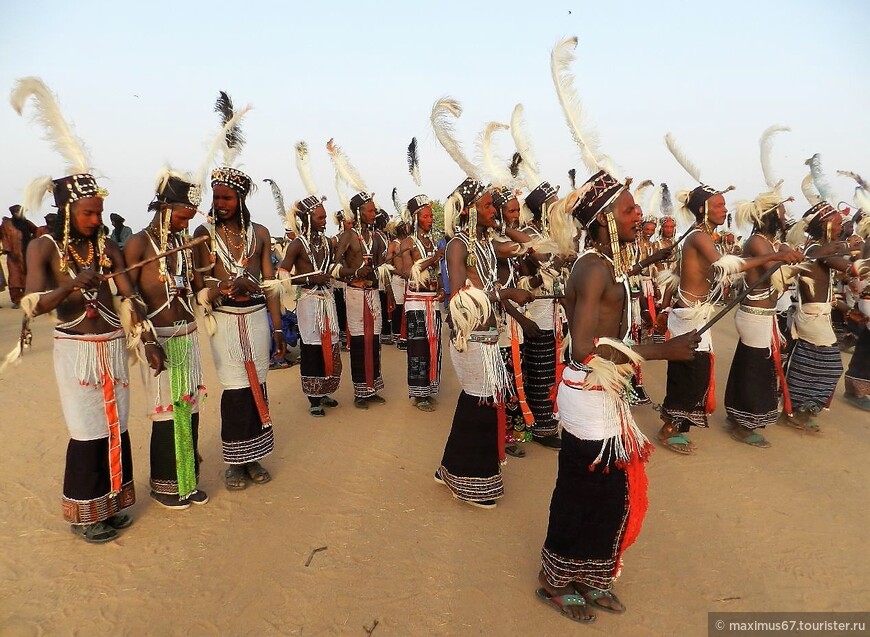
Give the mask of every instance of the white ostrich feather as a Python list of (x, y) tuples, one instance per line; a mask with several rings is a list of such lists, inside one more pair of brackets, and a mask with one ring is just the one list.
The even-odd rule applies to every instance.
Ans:
[(318, 195), (318, 191), (316, 183), (314, 179), (310, 163), (310, 154), (308, 146), (305, 141), (298, 141), (295, 146), (296, 163), (297, 169), (306, 192), (310, 196), (314, 196)]
[(539, 171), (539, 166), (530, 142), (526, 133), (523, 119), (524, 113), (524, 108), (522, 104), (517, 104), (512, 112), (510, 128), (512, 137), (517, 151), (520, 155), (522, 159), (519, 168), (524, 177), (525, 184), (529, 189), (533, 189), (538, 186), (541, 182)]
[(53, 94), (41, 79), (31, 76), (17, 80), (10, 96), (11, 105), (20, 116), (28, 99), (33, 96), (35, 110), (33, 119), (44, 129), (44, 137), (50, 144), (66, 161), (66, 174), (88, 173), (90, 169), (90, 162), (83, 144), (73, 132), (65, 119)]
[(759, 140), (761, 168), (768, 188), (772, 189), (776, 189), (777, 180), (772, 169), (771, 158), (771, 154), (774, 138), (777, 133), (791, 131), (790, 127), (779, 125), (772, 125), (763, 132)]
[(688, 157), (677, 144), (673, 134), (669, 132), (665, 137), (666, 146), (677, 161), (683, 168), (696, 182), (701, 183), (701, 175), (700, 171), (697, 167)]
[(440, 98), (433, 106), (430, 116), (430, 121), (437, 139), (455, 162), (467, 176), (480, 180), (480, 170), (465, 155), (455, 136), (455, 130), (451, 120), (460, 117), (462, 113), (462, 108), (458, 101), (449, 97)]
[(576, 90), (574, 78), (570, 71), (570, 67), (576, 58), (574, 52), (578, 43), (577, 36), (563, 39), (554, 47), (551, 53), (551, 72), (557, 95), (573, 139), (580, 149), (582, 161), (590, 173), (596, 173), (604, 167), (602, 163), (597, 135), (594, 130), (585, 125), (585, 116), (583, 104)]
[(346, 155), (336, 143), (331, 138), (327, 143), (327, 149), (329, 153), (336, 171), (336, 176), (346, 183), (356, 192), (367, 192), (368, 188), (357, 170), (351, 163)]
[(510, 184), (514, 181), (506, 163), (494, 154), (492, 146), (492, 137), (497, 131), (504, 130), (509, 130), (510, 126), (497, 122), (488, 122), (478, 139), (477, 149), (479, 157), (479, 162), (482, 166), (486, 177), (493, 185), (500, 186), (506, 186)]

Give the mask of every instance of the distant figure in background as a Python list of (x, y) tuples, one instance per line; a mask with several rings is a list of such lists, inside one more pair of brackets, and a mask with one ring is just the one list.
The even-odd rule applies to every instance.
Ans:
[(125, 225), (125, 219), (116, 213), (111, 213), (110, 218), (113, 228), (109, 237), (116, 242), (122, 249), (126, 243), (132, 236), (132, 229)]
[(0, 224), (0, 248), (7, 257), (6, 265), (8, 276), (6, 282), (13, 305), (13, 309), (17, 309), (24, 292), (26, 277), (26, 267), (25, 256), (28, 243), (36, 236), (37, 226), (25, 218), (20, 205), (16, 204), (9, 207), (12, 216), (3, 218)]
[(57, 213), (49, 213), (44, 216), (45, 224), (37, 228), (36, 233), (36, 238), (50, 233), (56, 222), (57, 218)]

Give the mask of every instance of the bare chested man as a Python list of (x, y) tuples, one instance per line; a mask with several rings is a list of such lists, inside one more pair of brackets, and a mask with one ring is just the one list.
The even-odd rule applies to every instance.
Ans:
[(447, 262), (451, 293), (449, 322), (451, 326), (451, 360), (462, 388), (440, 466), (435, 473), (436, 482), (446, 485), (457, 499), (477, 507), (492, 509), (504, 492), (499, 460), (504, 443), (504, 431), (500, 431), (498, 409), (510, 398), (511, 384), (498, 347), (500, 303), (511, 302), (521, 306), (533, 300), (529, 291), (499, 286), (497, 258), (489, 233), (497, 224), (492, 189), (468, 177), (445, 202), (448, 236), (453, 235), (447, 246)]
[(301, 348), (301, 366), (300, 370), (302, 389), (310, 404), (309, 413), (316, 417), (326, 416), (324, 407), (335, 407), (339, 403), (329, 395), (339, 388), (341, 370), (339, 325), (332, 285), (332, 271), (335, 266), (333, 245), (325, 235), (327, 216), (321, 197), (309, 196), (293, 204), (292, 212), (298, 225), (297, 237), (288, 247), (281, 269), (294, 274), (294, 281), (301, 291), (297, 302), (296, 311), (302, 343)]
[[(778, 392), (780, 380), (784, 380), (784, 369), (782, 363), (781, 341), (776, 314), (779, 292), (771, 280), (767, 280), (744, 299), (735, 315), (735, 322), (739, 338), (728, 379), (724, 402), (728, 418), (732, 426), (730, 433), (734, 440), (765, 449), (771, 445), (762, 434), (763, 428), (776, 422), (778, 415)], [(752, 225), (753, 232), (743, 247), (743, 258), (755, 258), (768, 256), (778, 251), (791, 251), (789, 247), (781, 242), (785, 221), (784, 199), (774, 190), (760, 195), (752, 202), (738, 204), (737, 225)], [(767, 269), (765, 263), (746, 270), (745, 281), (748, 286), (754, 285)], [(784, 404), (790, 404), (787, 388), (784, 388)]]
[(393, 267), (390, 277), (390, 285), (395, 304), (390, 316), (391, 330), (396, 348), (404, 352), (407, 348), (407, 339), (406, 328), (403, 328), (405, 293), (407, 285), (408, 271), (403, 269), (405, 260), (402, 246), (411, 233), (409, 222), (397, 215), (387, 224), (387, 232), (389, 239), (385, 261)]
[(818, 433), (820, 428), (813, 418), (829, 405), (843, 370), (842, 360), (831, 322), (833, 278), (837, 272), (848, 272), (854, 275), (862, 274), (844, 253), (849, 253), (845, 244), (838, 240), (842, 225), (842, 215), (826, 201), (819, 201), (807, 211), (794, 232), (805, 231), (806, 239), (802, 247), (807, 260), (807, 271), (799, 276), (798, 297), (793, 330), (797, 337), (789, 361), (786, 378), (791, 410), (782, 412), (778, 423), (806, 432)]
[[(129, 407), (129, 380), (125, 334), (132, 344), (142, 340), (148, 365), (159, 374), (164, 368), (164, 354), (144, 318), (144, 308), (125, 272), (125, 260), (118, 246), (106, 237), (102, 216), (107, 192), (99, 187), (89, 168), (87, 154), (79, 139), (71, 132), (50, 89), (37, 77), (17, 79), (10, 100), (19, 115), (32, 99), (45, 136), (67, 161), (66, 178), (39, 177), (27, 186), (24, 210), (39, 210), (45, 195), (52, 192), (59, 219), (50, 232), (30, 242), (26, 253), (27, 271), (22, 307), (28, 317), (55, 311), (57, 320), (54, 333), (54, 370), (69, 436), (63, 490), (63, 514), (73, 533), (91, 543), (107, 542), (117, 538), (117, 531), (132, 524), (132, 517), (121, 512), (135, 502), (131, 449), (127, 426)], [(114, 292), (122, 296), (120, 317), (114, 310)], [(107, 277), (113, 276), (114, 291)]]
[[(152, 422), (150, 453), (150, 496), (164, 507), (178, 510), (189, 508), (190, 504), (206, 504), (208, 495), (198, 488), (200, 455), (198, 450), (200, 405), (205, 395), (200, 349), (194, 312), (195, 295), (203, 286), (202, 274), (196, 271), (191, 250), (184, 250), (148, 264), (130, 274), (132, 284), (137, 287), (144, 301), (159, 343), (167, 354), (167, 370), (156, 377), (143, 375), (147, 396), (147, 415)], [(148, 226), (128, 239), (124, 251), (127, 261), (137, 262), (183, 245), (188, 237), (187, 229), (201, 202), (200, 189), (189, 176), (167, 170), (161, 174), (155, 199), (147, 208), (154, 213)]]
[[(725, 222), (728, 213), (723, 192), (702, 184), (691, 191), (680, 192), (679, 199), (695, 220), (696, 226), (683, 242), (679, 267), (679, 283), (672, 296), (673, 306), (662, 308), (668, 315), (668, 329), (672, 337), (700, 328), (713, 316), (716, 302), (720, 301), (729, 276), (755, 267), (768, 265), (773, 262), (796, 263), (802, 258), (790, 252), (776, 252), (743, 260), (733, 255), (721, 255), (718, 251), (712, 235), (717, 227)], [(657, 436), (663, 445), (678, 453), (689, 454), (694, 452), (695, 446), (685, 435), (692, 426), (707, 427), (707, 415), (715, 410), (715, 395), (709, 390), (713, 371), (713, 350), (711, 334), (708, 330), (703, 336), (692, 361), (669, 362), (667, 376), (667, 392), (662, 405), (661, 416), (664, 423)]]
[[(542, 553), (538, 597), (574, 621), (591, 622), (595, 617), (589, 606), (620, 614), (626, 609), (612, 591), (612, 583), (621, 566), (624, 552), (638, 536), (645, 511), (646, 487), (644, 463), (652, 447), (634, 422), (626, 395), (633, 367), (626, 362), (638, 359), (691, 360), (699, 339), (693, 330), (662, 344), (634, 345), (630, 338), (631, 316), (628, 274), (632, 266), (630, 244), (635, 240), (642, 216), (627, 187), (602, 170), (554, 206), (553, 215), (572, 215), (588, 232), (593, 246), (576, 261), (567, 285), (565, 302), (571, 334), (571, 360), (559, 387), (557, 401), (563, 430), (557, 482), (552, 497), (548, 530)], [(562, 250), (571, 250), (570, 241)]]
[(221, 398), (221, 435), (224, 460), (228, 466), (225, 472), (225, 487), (230, 490), (246, 489), (249, 480), (257, 485), (268, 482), (272, 476), (258, 461), (273, 451), (274, 437), (267, 399), (266, 380), (269, 364), (270, 343), (274, 345), (279, 359), (284, 356), (285, 344), (281, 326), (279, 300), (276, 295), (266, 296), (262, 283), (275, 277), (270, 255), (270, 235), (268, 229), (252, 221), (246, 202), (252, 183), (250, 176), (230, 167), (214, 169), (211, 179), (213, 199), (210, 215), (214, 223), (198, 227), (194, 236), (208, 236), (211, 241), (196, 248), (196, 265), (206, 276), (207, 291), (199, 296), (203, 302), (216, 305), (210, 315), (217, 325), (210, 344), (219, 379), (223, 387)]
[(338, 276), (346, 281), (345, 299), (348, 329), (350, 338), (351, 371), (354, 388), (354, 407), (367, 410), (369, 403), (382, 404), (386, 401), (377, 393), (384, 388), (380, 360), (381, 346), (379, 337), (382, 317), (378, 286), (377, 268), (383, 264), (387, 246), (374, 227), (377, 209), (370, 193), (359, 192), (350, 199), (350, 211), (353, 217), (352, 226), (344, 231), (340, 237), (335, 257), (339, 265)]
[[(63, 492), (63, 516), (71, 525), (72, 531), (90, 543), (114, 540), (118, 531), (130, 525), (133, 518), (120, 512), (135, 502), (131, 450), (127, 424), (129, 409), (129, 383), (126, 346), (120, 318), (113, 310), (113, 294), (104, 275), (123, 271), (125, 263), (119, 247), (102, 235), (103, 198), (91, 175), (76, 175), (55, 181), (54, 194), (61, 218), (60, 228), (33, 241), (28, 250), (27, 294), (38, 300), (32, 310), (33, 316), (56, 311), (58, 320), (54, 335), (54, 360), (59, 392), (70, 436), (67, 452)], [(164, 354), (150, 330), (142, 334), (146, 361), (157, 374), (164, 370)], [(119, 294), (127, 299), (135, 298), (133, 285), (125, 274), (118, 274), (113, 280)]]
[(444, 249), (438, 249), (432, 236), (433, 214), (430, 200), (424, 195), (419, 195), (408, 201), (407, 206), (413, 220), (411, 233), (401, 242), (399, 253), (400, 263), (397, 269), (409, 280), (405, 296), (405, 322), (407, 334), (407, 372), (408, 392), (416, 408), (426, 412), (434, 411), (435, 407), (432, 401), (439, 392), (441, 376), (441, 319), (440, 304), (444, 297), (439, 264), (444, 254)]

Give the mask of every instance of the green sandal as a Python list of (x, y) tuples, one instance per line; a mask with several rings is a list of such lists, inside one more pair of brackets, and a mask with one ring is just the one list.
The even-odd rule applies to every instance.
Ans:
[[(625, 607), (616, 595), (611, 591), (591, 588), (584, 592), (580, 593), (585, 599), (590, 604), (600, 610), (614, 614), (621, 614), (625, 613)], [(603, 598), (609, 599), (623, 607), (619, 610), (603, 605), (598, 601)]]
[(586, 599), (581, 595), (573, 595), (569, 594), (558, 596), (553, 596), (545, 588), (538, 588), (535, 593), (538, 599), (570, 620), (579, 623), (591, 623), (595, 621), (596, 617), (592, 615), (587, 618), (573, 616), (567, 613), (565, 609), (572, 606), (577, 607), (584, 607), (588, 606)]
[(690, 455), (694, 453), (694, 448), (691, 441), (682, 433), (678, 433), (674, 435), (668, 436), (660, 431), (657, 436), (658, 440), (667, 448), (677, 453), (685, 455)]
[(754, 432), (746, 436), (741, 436), (738, 427), (732, 427), (729, 432), (730, 437), (735, 440), (757, 448), (770, 448), (771, 446), (770, 442), (765, 439), (762, 435)]

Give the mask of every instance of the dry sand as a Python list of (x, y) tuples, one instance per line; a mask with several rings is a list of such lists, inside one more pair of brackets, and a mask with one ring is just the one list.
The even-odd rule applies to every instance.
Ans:
[[(132, 511), (137, 521), (113, 543), (91, 546), (74, 537), (61, 517), (60, 498), (67, 436), (54, 383), (49, 319), (34, 324), (34, 343), (22, 364), (0, 380), (0, 409), (4, 450), (0, 488), (0, 635), (364, 635), (377, 619), (374, 636), (401, 635), (705, 635), (708, 611), (854, 611), (870, 609), (868, 586), (868, 458), (870, 454), (870, 417), (837, 398), (821, 421), (825, 433), (815, 437), (777, 426), (766, 434), (774, 446), (766, 451), (735, 443), (726, 435), (721, 401), (735, 341), (733, 322), (725, 319), (716, 329), (719, 408), (709, 430), (695, 431), (699, 454), (687, 458), (658, 447), (649, 464), (650, 508), (640, 539), (627, 554), (624, 572), (615, 589), (629, 610), (623, 617), (600, 613), (595, 625), (580, 627), (558, 616), (533, 597), (558, 454), (530, 445), (526, 459), (512, 459), (504, 469), (506, 495), (495, 510), (485, 511), (460, 504), (432, 480), (449, 430), (458, 388), (447, 357), (438, 411), (429, 415), (413, 409), (405, 396), (404, 353), (384, 347), (385, 404), (362, 412), (352, 407), (347, 354), (339, 407), (320, 420), (309, 417), (296, 367), (268, 375), (276, 438), (276, 450), (264, 463), (275, 477), (271, 483), (232, 493), (223, 488), (218, 415), (220, 389), (207, 354), (206, 380), (210, 393), (201, 422), (200, 450), (204, 458), (201, 486), (212, 497), (208, 505), (177, 512), (163, 509), (148, 497), (149, 424), (144, 417), (142, 385), (134, 381), (130, 422), (138, 500)], [(0, 350), (15, 343), (20, 316), (0, 294)], [(645, 384), (654, 400), (662, 400), (665, 364), (651, 363), (645, 367)], [(659, 426), (655, 411), (637, 407), (637, 422), (651, 439)], [(305, 564), (313, 548), (327, 548)]]

